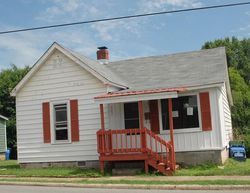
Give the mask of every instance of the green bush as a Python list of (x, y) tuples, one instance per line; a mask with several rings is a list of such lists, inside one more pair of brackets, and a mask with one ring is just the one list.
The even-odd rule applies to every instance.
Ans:
[(250, 158), (250, 134), (246, 135), (243, 137), (244, 144), (246, 148), (247, 157)]

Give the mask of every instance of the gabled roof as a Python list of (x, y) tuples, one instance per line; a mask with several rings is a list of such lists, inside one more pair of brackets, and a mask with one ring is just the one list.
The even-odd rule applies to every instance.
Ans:
[[(188, 88), (207, 88), (214, 85), (218, 86), (225, 83), (230, 104), (233, 105), (229, 81), (227, 65), (225, 48), (223, 47), (211, 49), (167, 55), (146, 57), (118, 61), (105, 64), (100, 64), (98, 61), (92, 60), (82, 55), (65, 48), (55, 42), (50, 47), (34, 65), (24, 78), (20, 81), (16, 87), (12, 90), (11, 95), (15, 96), (17, 93), (44, 63), (49, 56), (54, 53), (54, 50), (58, 50), (64, 54), (104, 83), (105, 84), (114, 86), (118, 88), (114, 95), (124, 96), (124, 93), (129, 94), (136, 92), (156, 90), (162, 90), (178, 88), (184, 88), (188, 90)], [(106, 97), (111, 97), (109, 93)]]
[(104, 83), (110, 85), (123, 89), (127, 88), (126, 83), (123, 81), (115, 74), (108, 68), (104, 65), (94, 60), (92, 60), (84, 56), (78, 54), (63, 47), (59, 44), (55, 42), (47, 49), (47, 50), (38, 60), (33, 66), (29, 72), (26, 75), (16, 86), (12, 91), (10, 95), (15, 96), (19, 91), (30, 79), (39, 69), (45, 62), (54, 52), (56, 50), (58, 50), (64, 54), (93, 75)]

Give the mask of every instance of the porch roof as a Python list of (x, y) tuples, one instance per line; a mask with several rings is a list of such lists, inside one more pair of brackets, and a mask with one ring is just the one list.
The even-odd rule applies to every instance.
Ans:
[(149, 100), (167, 98), (177, 98), (177, 92), (181, 92), (186, 91), (186, 88), (179, 87), (181, 88), (171, 88), (151, 89), (146, 90), (126, 91), (120, 91), (109, 93), (103, 94), (98, 96), (94, 98), (95, 100), (96, 101), (100, 103), (110, 103), (129, 102), (141, 100)]

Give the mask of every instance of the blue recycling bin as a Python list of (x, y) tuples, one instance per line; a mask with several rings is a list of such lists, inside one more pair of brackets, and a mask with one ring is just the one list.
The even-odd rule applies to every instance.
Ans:
[(8, 147), (5, 153), (5, 160), (10, 160), (10, 157), (11, 149), (9, 148)]

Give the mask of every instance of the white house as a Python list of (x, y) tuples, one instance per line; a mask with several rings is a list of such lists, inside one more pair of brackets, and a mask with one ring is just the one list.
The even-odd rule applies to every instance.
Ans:
[(97, 53), (98, 61), (93, 60), (65, 48), (54, 42), (35, 64), (29, 72), (13, 90), (11, 94), (16, 97), (18, 161), (24, 166), (46, 166), (58, 164), (91, 167), (98, 166), (100, 160), (102, 170), (106, 161), (145, 160), (145, 171), (151, 166), (165, 173), (175, 170), (175, 163), (194, 164), (209, 162), (223, 163), (227, 157), (227, 146), (232, 137), (232, 130), (230, 108), (232, 104), (232, 99), (228, 75), (225, 48), (212, 49), (168, 55), (137, 58), (113, 62), (109, 62), (109, 54), (106, 47), (100, 47)]

